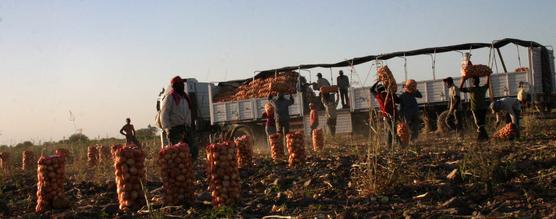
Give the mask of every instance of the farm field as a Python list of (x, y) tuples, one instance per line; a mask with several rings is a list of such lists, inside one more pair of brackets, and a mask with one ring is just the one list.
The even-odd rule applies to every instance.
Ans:
[[(58, 147), (70, 147), (74, 162), (66, 166), (65, 192), (71, 204), (70, 209), (48, 211), (42, 215), (63, 218), (127, 218), (131, 216), (141, 218), (296, 218), (398, 218), (402, 217), (421, 218), (436, 218), (444, 216), (452, 218), (466, 218), (481, 216), (497, 218), (518, 217), (556, 217), (556, 123), (555, 119), (539, 120), (529, 119), (521, 139), (511, 142), (473, 143), (471, 133), (466, 134), (464, 141), (452, 135), (423, 134), (417, 143), (406, 148), (385, 148), (366, 139), (339, 138), (327, 141), (325, 149), (317, 155), (309, 150), (309, 143), (306, 144), (307, 160), (298, 167), (289, 168), (286, 162), (272, 163), (269, 154), (255, 153), (253, 167), (240, 171), (241, 191), (241, 201), (237, 206), (213, 208), (206, 178), (206, 160), (203, 152), (195, 165), (195, 199), (193, 204), (188, 206), (162, 206), (161, 199), (162, 193), (159, 170), (156, 164), (157, 151), (156, 140), (145, 142), (147, 146), (145, 163), (147, 175), (146, 188), (151, 209), (146, 206), (136, 212), (125, 214), (119, 211), (112, 162), (105, 161), (94, 167), (87, 167), (86, 146), (51, 145), (47, 148), (46, 153)], [(23, 171), (15, 168), (20, 166), (20, 151), (12, 149), (12, 169), (0, 174), (0, 217), (36, 218), (36, 171)]]

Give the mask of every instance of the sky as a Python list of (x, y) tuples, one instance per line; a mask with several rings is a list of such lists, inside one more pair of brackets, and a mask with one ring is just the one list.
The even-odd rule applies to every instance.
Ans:
[[(166, 86), (175, 75), (211, 82), (249, 78), (255, 71), (309, 63), (333, 63), (356, 57), (405, 50), (472, 42), (487, 42), (508, 37), (535, 41), (545, 45), (556, 45), (556, 1), (546, 0), (531, 1), (497, 0), (483, 1), (421, 0), (377, 1), (329, 0), (205, 1), (36, 1), (0, 0), (0, 144), (13, 145), (26, 140), (36, 142), (63, 139), (81, 129), (89, 138), (116, 137), (127, 116), (138, 129), (154, 123), (156, 97), (161, 88)], [(432, 80), (432, 61), (430, 56), (416, 56), (407, 58), (408, 76), (417, 80)], [(455, 52), (436, 55), (436, 77), (457, 76), (461, 54)], [(351, 80), (360, 85), (368, 84), (375, 76), (370, 64), (357, 65)], [(509, 69), (519, 66), (515, 45), (501, 49)], [(386, 61), (397, 77), (404, 78), (403, 58)], [(487, 63), (488, 49), (473, 51), (473, 63)], [(318, 71), (329, 77), (331, 69), (311, 69), (313, 81)], [(526, 59), (526, 48), (519, 51), (523, 64)], [(75, 124), (70, 120), (69, 111), (75, 116)], [(333, 74), (342, 69), (332, 69)]]

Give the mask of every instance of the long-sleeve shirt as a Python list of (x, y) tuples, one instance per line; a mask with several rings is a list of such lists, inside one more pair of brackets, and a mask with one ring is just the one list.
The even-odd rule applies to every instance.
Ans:
[(289, 121), (289, 106), (294, 104), (294, 101), (291, 95), (289, 99), (283, 98), (272, 98), (272, 96), (269, 96), (269, 100), (274, 107), (275, 111), (275, 120), (280, 123)]
[(342, 75), (337, 77), (337, 84), (340, 89), (346, 89), (350, 87), (349, 79), (346, 75)]
[(330, 86), (330, 82), (327, 79), (323, 78), (319, 78), (317, 79), (317, 83), (318, 89), (319, 89), (324, 86)]
[(419, 110), (419, 107), (416, 98), (422, 98), (421, 94), (418, 90), (413, 93), (404, 92), (399, 96), (400, 104), (400, 109), (402, 117), (407, 120), (411, 120), (414, 116), (418, 114)]
[(513, 124), (519, 126), (518, 121), (519, 113), (521, 109), (521, 105), (519, 101), (518, 100), (514, 98), (507, 97), (496, 101), (494, 104), (498, 106), (494, 109), (496, 113), (496, 121), (500, 121), (500, 116), (501, 112), (505, 112), (509, 114), (511, 118)]
[(336, 98), (336, 100), (332, 100), (328, 101), (323, 97), (322, 98), (322, 102), (325, 108), (326, 116), (326, 117), (332, 119), (336, 119), (337, 115), (337, 111), (336, 109), (338, 105), (339, 99), (340, 98)]
[(191, 111), (187, 100), (183, 97), (180, 96), (176, 98), (181, 98), (180, 101), (176, 101), (173, 95), (178, 95), (176, 94), (169, 94), (163, 99), (161, 107), (161, 116), (160, 120), (162, 121), (162, 129), (169, 129), (177, 126), (184, 125), (187, 127), (191, 127)]

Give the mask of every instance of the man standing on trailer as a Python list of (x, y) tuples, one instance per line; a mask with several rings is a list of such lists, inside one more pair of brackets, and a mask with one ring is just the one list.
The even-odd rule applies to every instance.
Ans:
[(461, 98), (459, 89), (455, 85), (452, 77), (448, 77), (443, 80), (447, 88), (448, 86), (449, 99), (448, 112), (448, 116), (446, 117), (445, 124), (449, 127), (455, 130), (461, 138), (463, 136), (463, 132), (462, 112), (463, 114), (461, 103)]
[(294, 100), (292, 95), (290, 95), (289, 100), (285, 98), (285, 97), (284, 93), (280, 92), (279, 92), (277, 98), (274, 98), (271, 93), (268, 97), (269, 102), (274, 106), (274, 108), (275, 112), (274, 112), (276, 127), (276, 132), (281, 134), (281, 138), (285, 139), (285, 135), (289, 132), (289, 119), (290, 121), (289, 112), (289, 106), (293, 105), (294, 104)]
[(188, 144), (193, 159), (196, 160), (198, 153), (197, 145), (193, 141), (192, 115), (191, 100), (189, 96), (185, 91), (184, 81), (181, 77), (177, 76), (171, 80), (171, 89), (168, 95), (162, 100), (160, 119), (162, 122), (162, 127), (167, 134), (167, 138), (171, 144), (176, 144), (180, 142), (184, 142)]
[(510, 122), (517, 128), (517, 134), (516, 138), (520, 136), (520, 123), (521, 105), (519, 101), (515, 98), (510, 97), (506, 97), (495, 101), (490, 104), (490, 108), (496, 117), (496, 125), (498, 126), (501, 122), (500, 118), (500, 114), (506, 118), (509, 116), (510, 118), (505, 121)]
[(339, 93), (341, 100), (343, 109), (344, 108), (348, 108), (349, 106), (348, 88), (350, 87), (349, 78), (345, 75), (344, 74), (342, 70), (339, 71), (339, 75), (337, 78), (337, 84), (339, 89)]
[(489, 138), (485, 128), (486, 119), (486, 115), (488, 107), (488, 104), (485, 98), (486, 92), (489, 88), (490, 80), (490, 76), (487, 76), (487, 80), (486, 85), (480, 86), (480, 77), (473, 77), (473, 87), (463, 87), (465, 82), (469, 78), (463, 78), (460, 85), (461, 91), (462, 92), (470, 93), (470, 108), (473, 114), (474, 120), (477, 127), (478, 136), (477, 139), (479, 141), (487, 141)]

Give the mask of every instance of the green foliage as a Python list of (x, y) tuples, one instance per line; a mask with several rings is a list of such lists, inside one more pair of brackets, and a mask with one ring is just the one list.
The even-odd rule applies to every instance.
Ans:
[(203, 213), (202, 218), (209, 218), (213, 219), (220, 218), (232, 218), (232, 217), (234, 213), (233, 208), (225, 206), (221, 207), (216, 207), (218, 208), (209, 209)]
[(68, 139), (68, 142), (71, 143), (84, 142), (88, 142), (89, 140), (89, 139), (86, 135), (79, 133), (74, 133), (76, 134), (72, 134)]
[(19, 148), (26, 148), (30, 147), (34, 145), (31, 141), (23, 141), (25, 142), (19, 143), (14, 147)]
[(157, 128), (150, 125), (147, 126), (149, 127), (136, 130), (136, 137), (139, 139), (150, 139), (156, 137), (157, 129)]

